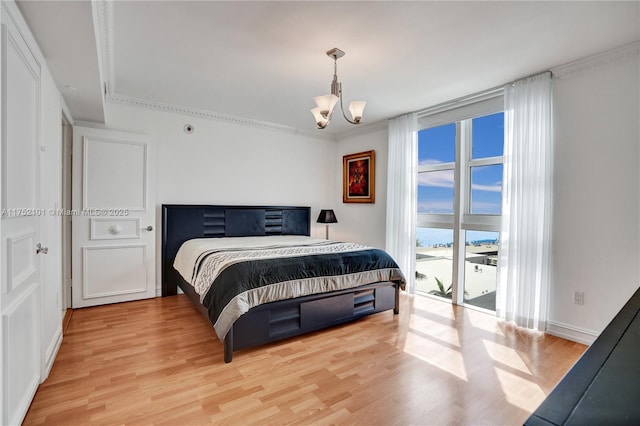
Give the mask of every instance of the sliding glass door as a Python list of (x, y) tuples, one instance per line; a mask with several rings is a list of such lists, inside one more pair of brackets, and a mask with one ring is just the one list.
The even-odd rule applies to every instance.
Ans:
[(418, 202), (416, 238), (416, 289), (423, 294), (450, 299), (454, 302), (494, 311), (495, 305), (496, 278), (502, 195), (502, 158), (504, 139), (504, 116), (502, 112), (498, 112), (422, 129), (418, 134)]

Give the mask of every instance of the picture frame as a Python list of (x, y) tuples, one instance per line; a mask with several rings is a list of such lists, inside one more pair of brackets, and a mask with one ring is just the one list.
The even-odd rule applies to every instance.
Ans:
[(343, 203), (375, 203), (375, 151), (372, 150), (343, 156)]

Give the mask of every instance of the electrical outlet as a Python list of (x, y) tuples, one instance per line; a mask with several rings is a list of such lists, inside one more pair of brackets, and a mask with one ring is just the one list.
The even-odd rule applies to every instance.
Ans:
[(574, 291), (574, 304), (580, 305), (584, 305), (584, 292), (580, 292), (576, 291), (575, 293)]

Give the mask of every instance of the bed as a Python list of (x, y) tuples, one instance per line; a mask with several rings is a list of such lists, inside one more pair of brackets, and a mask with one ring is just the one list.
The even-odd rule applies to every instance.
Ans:
[(179, 286), (194, 305), (211, 323), (224, 346), (224, 362), (231, 362), (234, 351), (252, 347), (322, 329), (388, 310), (399, 313), (399, 290), (404, 287), (404, 277), (388, 254), (381, 250), (310, 238), (310, 208), (294, 206), (244, 206), (171, 204), (162, 206), (162, 296), (176, 295)]

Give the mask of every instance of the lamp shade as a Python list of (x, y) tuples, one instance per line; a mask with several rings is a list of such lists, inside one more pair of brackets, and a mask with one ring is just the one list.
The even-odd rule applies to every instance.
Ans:
[(322, 115), (319, 107), (318, 107), (311, 109), (311, 112), (314, 116), (317, 126), (322, 129), (323, 128), (328, 124), (329, 119), (325, 117)]
[(317, 220), (317, 223), (338, 223), (337, 219), (333, 210), (321, 210)]
[(365, 101), (352, 101), (349, 106), (349, 110), (352, 116), (353, 122), (354, 120), (357, 124), (361, 120), (366, 103)]
[(336, 95), (331, 94), (329, 95), (314, 97), (314, 100), (320, 112), (324, 118), (329, 118), (335, 106), (339, 99)]

